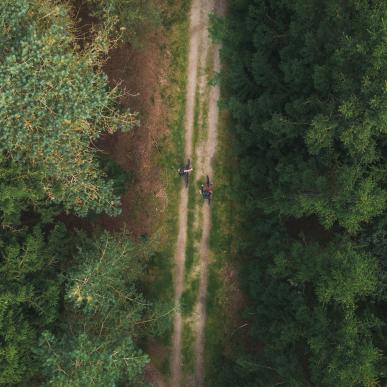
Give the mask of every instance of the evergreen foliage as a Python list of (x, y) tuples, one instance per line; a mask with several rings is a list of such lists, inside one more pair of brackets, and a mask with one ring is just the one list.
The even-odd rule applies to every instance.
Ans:
[(383, 353), (387, 346), (385, 303), (386, 274), (385, 269), (386, 160), (387, 104), (385, 91), (386, 59), (386, 4), (382, 1), (301, 1), (232, 0), (226, 20), (215, 19), (211, 30), (216, 38), (223, 37), (222, 56), (226, 66), (222, 75), (229, 91), (224, 105), (232, 113), (232, 127), (238, 139), (237, 149), (240, 163), (239, 188), (234, 196), (244, 204), (243, 223), (244, 242), (240, 254), (249, 257), (241, 281), (251, 301), (245, 317), (249, 320), (251, 340), (264, 348), (255, 352), (254, 344), (226, 360), (230, 365), (227, 382), (219, 375), (223, 385), (264, 386), (281, 384), (289, 386), (373, 386), (386, 381)]
[(111, 346), (102, 339), (95, 337), (90, 338), (87, 334), (83, 333), (71, 338), (66, 337), (59, 341), (52, 335), (47, 332), (44, 332), (41, 339), (41, 345), (47, 348), (47, 356), (45, 364), (45, 371), (51, 376), (47, 385), (51, 385), (63, 387), (77, 386), (82, 387), (96, 386), (105, 387), (113, 387), (117, 386), (117, 381), (134, 382), (138, 376), (142, 374), (144, 365), (148, 362), (148, 357), (134, 347), (134, 345), (130, 338), (124, 338), (114, 346)]
[(133, 340), (138, 334), (137, 325), (150, 305), (146, 303), (141, 293), (137, 290), (136, 285), (143, 275), (144, 253), (141, 246), (135, 246), (127, 234), (112, 236), (106, 233), (94, 241), (86, 240), (80, 245), (75, 265), (67, 276), (65, 318), (61, 325), (61, 334), (58, 338), (47, 332), (43, 334), (38, 352), (39, 356), (44, 359), (44, 371), (48, 378), (48, 385), (69, 386), (114, 386), (123, 381), (130, 383), (138, 382), (145, 365), (150, 359), (134, 346)]
[(156, 3), (152, 0), (85, 0), (92, 11), (93, 15), (106, 24), (114, 24), (116, 31), (116, 35), (121, 36), (125, 41), (136, 44), (140, 43), (145, 33), (150, 31), (159, 25), (161, 21), (160, 12)]
[[(104, 212), (113, 215), (120, 212), (118, 191), (125, 184), (124, 176), (119, 183), (108, 179), (109, 170), (101, 167), (99, 154), (94, 144), (103, 133), (129, 129), (136, 121), (135, 115), (120, 112), (116, 105), (117, 91), (109, 91), (106, 76), (102, 73), (100, 56), (109, 46), (103, 35), (97, 35), (91, 45), (81, 51), (76, 42), (66, 6), (56, 1), (40, 0), (5, 0), (0, 3), (0, 147), (0, 385), (44, 385), (43, 370), (54, 385), (112, 385), (114, 380), (137, 380), (149, 358), (134, 346), (135, 324), (142, 316), (145, 302), (134, 286), (142, 270), (141, 256), (129, 242), (122, 243), (105, 235), (103, 241), (107, 243), (116, 267), (104, 262), (105, 273), (93, 260), (100, 251), (91, 241), (81, 243), (83, 250), (88, 245), (90, 252), (79, 252), (85, 260), (82, 267), (71, 272), (71, 263), (79, 245), (79, 238), (59, 221), (58, 214), (71, 212), (79, 216)], [(96, 280), (86, 291), (97, 300), (88, 310), (85, 305), (70, 306), (67, 300), (64, 313), (61, 309), (65, 284), (75, 285), (75, 281), (99, 270)], [(74, 318), (72, 327), (74, 335), (62, 331), (57, 321), (69, 318)], [(108, 311), (110, 319), (110, 332), (101, 329), (101, 320), (95, 319)], [(105, 287), (113, 286), (106, 303), (97, 297)], [(82, 331), (78, 322), (84, 312), (89, 326), (87, 331)], [(82, 361), (85, 366), (68, 369), (74, 359)], [(61, 366), (67, 373), (55, 374)], [(128, 302), (127, 297), (133, 297), (133, 302)]]
[(2, 87), (0, 103), (0, 150), (7, 158), (19, 163), (23, 163), (25, 172), (33, 173), (41, 183), (41, 187), (49, 202), (62, 204), (65, 209), (84, 216), (90, 211), (116, 214), (119, 210), (119, 198), (113, 194), (112, 182), (107, 181), (96, 160), (96, 148), (91, 146), (107, 129), (111, 133), (118, 129), (127, 130), (135, 123), (134, 116), (116, 113), (114, 109), (115, 99), (115, 92), (107, 92), (107, 77), (101, 72), (98, 62), (98, 51), (95, 47), (82, 53), (74, 51), (74, 37), (71, 31), (71, 24), (65, 6), (38, 1), (20, 0), (2, 2), (0, 6), (0, 23), (3, 27), (0, 39), (0, 46), (3, 53), (0, 63), (0, 83)]
[[(40, 331), (50, 326), (58, 318), (59, 306), (60, 281), (56, 272), (58, 263), (69, 255), (67, 244), (69, 240), (65, 229), (61, 224), (54, 225), (40, 222), (30, 227), (13, 225), (9, 230), (4, 223), (0, 233), (1, 242), (0, 248), (0, 384), (9, 385), (25, 382), (38, 371), (38, 363), (31, 358), (31, 350), (35, 346)], [(48, 225), (51, 231), (44, 230)]]

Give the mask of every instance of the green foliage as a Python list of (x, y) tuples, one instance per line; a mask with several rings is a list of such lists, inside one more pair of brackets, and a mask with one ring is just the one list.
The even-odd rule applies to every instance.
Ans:
[(116, 26), (117, 34), (127, 41), (133, 43), (138, 44), (147, 32), (151, 31), (160, 25), (160, 14), (157, 6), (153, 0), (86, 0), (87, 3), (95, 16), (104, 23), (112, 23)]
[[(235, 129), (240, 140), (242, 173), (252, 184), (256, 206), (268, 213), (279, 213), (298, 217), (316, 214), (327, 228), (337, 222), (352, 233), (358, 231), (361, 223), (382, 212), (386, 201), (386, 193), (381, 186), (386, 166), (382, 155), (386, 130), (386, 103), (384, 85), (386, 51), (382, 49), (383, 43), (385, 4), (377, 0), (371, 5), (354, 2), (338, 5), (334, 0), (321, 4), (312, 2), (267, 2), (262, 0), (248, 7), (246, 1), (232, 2), (232, 14), (227, 23), (223, 56), (228, 63), (229, 70), (225, 75), (233, 95), (229, 98), (228, 106), (236, 120)], [(237, 49), (241, 55), (235, 55)]]
[[(214, 20), (212, 29), (216, 38), (223, 37), (222, 58), (226, 65), (222, 75), (229, 94), (223, 104), (231, 113), (240, 170), (235, 186), (240, 188), (232, 194), (242, 204), (243, 236), (239, 254), (249, 258), (241, 277), (250, 302), (245, 317), (249, 322), (249, 345), (241, 352), (226, 356), (230, 366), (228, 373), (230, 380), (242, 380), (241, 385), (266, 386), (270, 385), (365, 386), (384, 385), (386, 377), (382, 354), (387, 345), (385, 302), (386, 277), (385, 240), (386, 187), (384, 181), (387, 168), (385, 154), (387, 125), (385, 84), (386, 64), (385, 35), (386, 4), (379, 0), (370, 2), (300, 1), (233, 0), (225, 21)], [(255, 351), (255, 343), (263, 348)]]
[[(107, 42), (103, 34), (97, 35), (91, 45), (80, 51), (72, 32), (73, 28), (66, 6), (57, 2), (42, 0), (5, 0), (0, 3), (0, 128), (0, 376), (0, 385), (33, 385), (42, 380), (42, 370), (46, 370), (56, 385), (77, 385), (76, 379), (84, 385), (95, 385), (90, 378), (100, 377), (103, 385), (108, 385), (117, 377), (136, 380), (148, 358), (134, 347), (130, 337), (134, 336), (134, 324), (142, 315), (145, 307), (142, 296), (135, 290), (134, 283), (128, 284), (142, 269), (140, 251), (130, 262), (121, 256), (132, 245), (118, 244), (115, 250), (107, 236), (104, 240), (114, 257), (109, 256), (116, 266), (103, 262), (111, 270), (102, 275), (101, 270), (84, 251), (80, 253), (89, 266), (71, 272), (75, 280), (84, 278), (93, 273), (86, 270), (91, 266), (96, 279), (85, 291), (97, 300), (88, 310), (87, 305), (65, 306), (74, 320), (70, 326), (75, 335), (65, 337), (57, 326), (59, 339), (54, 339), (48, 332), (42, 339), (49, 347), (43, 352), (34, 352), (43, 331), (52, 329), (57, 323), (63, 299), (64, 277), (74, 286), (71, 277), (62, 275), (70, 268), (77, 240), (58, 219), (59, 214), (69, 211), (81, 216), (93, 213), (117, 214), (119, 210), (118, 188), (125, 184), (106, 179), (111, 170), (101, 168), (95, 143), (103, 133), (129, 129), (136, 122), (135, 115), (120, 113), (116, 107), (117, 91), (109, 91), (106, 77), (102, 72), (100, 54), (108, 49)], [(112, 310), (117, 318), (111, 328), (117, 326), (117, 335), (102, 329), (103, 325), (97, 318)], [(71, 365), (74, 358), (83, 360), (90, 373), (85, 373), (85, 368), (75, 367), (73, 376), (55, 375), (57, 370)], [(83, 332), (78, 324), (82, 312), (88, 316), (83, 326), (90, 330)], [(114, 286), (114, 291), (106, 292), (106, 300), (98, 298), (105, 286)], [(99, 254), (98, 245), (89, 242), (91, 254)], [(123, 265), (129, 270), (121, 270), (121, 276), (117, 265)], [(53, 349), (61, 354), (61, 359), (52, 353)], [(119, 334), (126, 339), (117, 342)], [(129, 264), (136, 270), (131, 273)], [(102, 361), (106, 368), (99, 368)]]
[(211, 36), (214, 41), (220, 43), (222, 40), (225, 34), (225, 23), (224, 19), (220, 17), (213, 13), (212, 12), (209, 16), (209, 22), (210, 20), (209, 28), (209, 32)]
[(316, 243), (307, 244), (296, 242), (288, 242), (290, 249), (273, 256), (274, 262), (271, 272), (278, 278), (288, 279), (294, 287), (306, 282), (313, 283), (318, 300), (323, 304), (326, 304), (332, 301), (342, 304), (347, 307), (353, 307), (358, 296), (363, 296), (368, 295), (376, 289), (377, 281), (377, 268), (376, 260), (372, 257), (365, 253), (356, 251), (350, 241), (335, 240), (329, 243), (328, 247), (323, 247)]
[(39, 331), (51, 325), (57, 319), (60, 287), (60, 283), (55, 272), (57, 262), (65, 257), (67, 253), (65, 248), (66, 238), (64, 227), (59, 225), (55, 226), (49, 233), (43, 231), (42, 226), (37, 225), (30, 229), (22, 228), (7, 232), (1, 231), (0, 258), (0, 351), (0, 384), (16, 384), (25, 381), (39, 369), (37, 362), (31, 359), (31, 350), (35, 345)]
[(189, 315), (193, 310), (196, 300), (196, 296), (198, 291), (199, 283), (198, 279), (197, 278), (191, 281), (190, 287), (185, 289), (182, 295), (181, 300), (181, 307), (183, 315)]
[(2, 86), (0, 102), (0, 121), (2, 129), (0, 133), (0, 151), (13, 160), (23, 164), (25, 170), (36, 175), (48, 200), (55, 204), (61, 203), (67, 211), (73, 210), (80, 215), (86, 215), (88, 211), (115, 213), (119, 212), (119, 198), (113, 194), (112, 182), (106, 181), (96, 162), (96, 149), (90, 146), (107, 130), (112, 132), (118, 129), (128, 130), (134, 122), (134, 117), (130, 115), (121, 115), (114, 111), (115, 91), (107, 92), (107, 78), (101, 73), (98, 61), (98, 51), (95, 47), (81, 54), (74, 51), (74, 37), (71, 32), (71, 24), (65, 6), (25, 0), (15, 2), (3, 2), (0, 7), (0, 23), (5, 31), (15, 31), (16, 38), (10, 39), (8, 34), (0, 35), (0, 45), (4, 54), (0, 61), (0, 82)]
[[(68, 284), (65, 298), (75, 307), (88, 314), (104, 316), (104, 319), (113, 319), (127, 325), (125, 329), (129, 333), (133, 322), (139, 320), (147, 304), (136, 289), (135, 284), (140, 278), (144, 269), (146, 252), (141, 250), (141, 245), (135, 245), (127, 234), (115, 236), (105, 233), (98, 239), (78, 247), (77, 261), (80, 263), (68, 275)], [(115, 325), (115, 329), (119, 329), (116, 323), (107, 325)]]
[(113, 236), (105, 232), (96, 240), (84, 239), (78, 244), (79, 248), (75, 258), (75, 265), (66, 277), (65, 312), (59, 333), (56, 337), (48, 333), (43, 334), (37, 354), (43, 363), (44, 372), (48, 380), (48, 385), (71, 386), (115, 386), (121, 382), (132, 383), (139, 380), (145, 365), (150, 359), (133, 344), (133, 339), (139, 335), (138, 325), (149, 307), (136, 286), (143, 274), (146, 251), (143, 246), (134, 244), (127, 234)]
[(107, 386), (112, 387), (117, 386), (119, 381), (133, 382), (142, 374), (144, 366), (149, 361), (148, 357), (139, 350), (136, 349), (130, 338), (124, 338), (114, 346), (109, 346), (104, 339), (97, 337), (90, 338), (87, 334), (83, 333), (71, 338), (67, 336), (58, 342), (53, 335), (46, 332), (42, 335), (40, 342), (41, 348), (39, 352), (47, 351), (44, 355), (46, 358), (44, 365), (46, 373), (51, 376), (48, 385), (61, 386), (77, 386), (81, 387), (98, 386), (103, 387)]
[[(311, 359), (312, 379), (316, 385), (365, 386), (370, 386), (377, 385), (379, 372), (382, 358), (382, 353), (373, 345), (371, 337), (371, 328), (374, 328), (377, 322), (363, 317), (361, 319), (357, 317), (351, 312), (346, 312), (344, 318), (340, 321), (315, 319), (313, 328), (315, 329), (314, 335), (310, 338), (308, 343), (311, 350)], [(318, 317), (322, 318), (324, 311), (318, 311), (314, 314)]]
[(133, 172), (125, 170), (118, 164), (113, 160), (109, 158), (105, 157), (99, 157), (100, 167), (107, 177), (113, 181), (113, 192), (117, 195), (123, 195), (128, 190), (130, 183), (133, 183)]
[(16, 163), (0, 154), (0, 192), (1, 222), (5, 225), (10, 226), (13, 224), (19, 224), (21, 215), (23, 211), (27, 211), (29, 207), (38, 206), (38, 204), (42, 204), (42, 211), (44, 211), (45, 192), (44, 193), (39, 180), (39, 173), (30, 173), (28, 174), (20, 163)]
[(387, 215), (385, 212), (383, 215), (377, 218), (371, 223), (364, 226), (359, 236), (359, 241), (360, 245), (367, 248), (378, 260), (380, 268), (378, 275), (379, 282), (378, 291), (375, 295), (378, 300), (387, 300), (387, 257), (386, 253), (387, 249), (387, 231), (386, 227), (387, 221)]
[(370, 385), (377, 381), (381, 362), (381, 352), (372, 342), (372, 336), (380, 326), (380, 322), (369, 309), (364, 313), (358, 306), (377, 286), (377, 268), (375, 260), (367, 255), (356, 252), (348, 241), (332, 241), (325, 247), (313, 243), (303, 244), (289, 240), (283, 244), (275, 238), (269, 239), (274, 256), (274, 260), (261, 256), (261, 260), (249, 266), (248, 288), (250, 296), (256, 301), (247, 313), (254, 316), (252, 335), (258, 340), (265, 342), (265, 350), (261, 362), (269, 363), (274, 370), (276, 377), (296, 385), (305, 379), (301, 365), (305, 360), (303, 353), (308, 354), (311, 370), (313, 383), (323, 386), (332, 384), (334, 380), (341, 381), (339, 385), (356, 385), (355, 380), (362, 385)]

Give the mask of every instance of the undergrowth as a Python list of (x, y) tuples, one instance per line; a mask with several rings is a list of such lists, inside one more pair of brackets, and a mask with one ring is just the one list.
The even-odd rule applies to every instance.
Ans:
[(234, 265), (236, 253), (237, 227), (237, 204), (232, 196), (232, 192), (230, 188), (233, 184), (235, 173), (238, 167), (236, 158), (233, 152), (233, 137), (230, 131), (228, 116), (226, 112), (221, 112), (218, 127), (218, 146), (214, 169), (214, 174), (216, 178), (216, 199), (212, 204), (212, 227), (210, 237), (210, 247), (214, 257), (209, 266), (209, 273), (207, 295), (207, 318), (205, 340), (206, 386), (217, 386), (217, 369), (222, 366), (224, 359), (224, 354), (231, 340), (230, 332), (234, 331), (235, 311), (232, 302), (233, 285), (229, 280), (227, 271), (238, 270)]
[[(155, 164), (160, 166), (162, 183), (165, 188), (168, 200), (166, 209), (163, 217), (160, 221), (159, 236), (160, 241), (158, 250), (155, 254), (152, 264), (153, 276), (154, 281), (148, 285), (152, 294), (154, 302), (168, 304), (173, 307), (174, 294), (172, 273), (174, 263), (173, 259), (176, 240), (178, 232), (177, 227), (180, 179), (176, 171), (183, 161), (184, 149), (184, 124), (188, 33), (188, 13), (190, 6), (190, 0), (184, 0), (176, 1), (166, 0), (161, 3), (162, 31), (165, 36), (164, 44), (160, 48), (169, 59), (168, 71), (166, 75), (167, 82), (161, 87), (161, 96), (166, 106), (168, 131), (167, 135), (158, 143), (153, 156)], [(163, 333), (161, 339), (163, 344), (169, 346), (171, 341), (173, 312), (172, 312), (167, 329)], [(163, 374), (169, 374), (169, 357), (164, 359), (163, 364), (155, 364)]]

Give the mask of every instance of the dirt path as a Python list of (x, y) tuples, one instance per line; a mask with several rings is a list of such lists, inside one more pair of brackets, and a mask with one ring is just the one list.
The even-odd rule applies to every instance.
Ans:
[[(208, 92), (207, 65), (211, 63), (211, 72), (220, 70), (219, 47), (211, 43), (208, 34), (209, 13), (215, 11), (222, 14), (224, 0), (193, 0), (190, 18), (190, 33), (185, 120), (185, 158), (192, 158), (192, 141), (193, 137), (196, 95), (208, 113), (205, 140), (198, 144), (195, 154), (196, 166), (195, 175), (199, 178), (205, 175), (213, 176), (212, 161), (215, 154), (217, 141), (218, 108), (217, 104), (220, 94), (219, 86), (213, 87)], [(204, 331), (206, 320), (206, 301), (208, 276), (209, 250), (208, 242), (211, 225), (211, 216), (210, 207), (205, 203), (201, 208), (201, 228), (202, 232), (199, 249), (199, 287), (194, 316), (194, 327), (195, 341), (193, 350), (195, 358), (193, 384), (198, 387), (204, 385), (204, 364), (203, 360), (204, 348)], [(182, 186), (180, 193), (179, 214), (179, 229), (175, 254), (175, 303), (178, 307), (184, 288), (185, 268), (185, 257), (187, 233), (193, 230), (187, 230), (188, 198), (188, 191)], [(182, 386), (182, 339), (183, 321), (181, 313), (177, 312), (175, 316), (173, 329), (171, 363), (171, 386), (176, 387)], [(191, 183), (190, 189), (195, 189)]]
[[(190, 34), (188, 65), (185, 118), (185, 159), (192, 159), (192, 143), (194, 119), (195, 104), (199, 51), (200, 39), (201, 21), (200, 14), (201, 0), (192, 0), (190, 19)], [(175, 297), (175, 303), (178, 308), (184, 287), (186, 241), (187, 237), (188, 193), (187, 189), (182, 184), (180, 192), (178, 231), (177, 243), (174, 257), (175, 263), (174, 283)], [(173, 327), (171, 363), (171, 387), (179, 387), (181, 384), (182, 368), (181, 370), (182, 355), (181, 351), (182, 343), (182, 317), (179, 309), (175, 315)]]
[[(211, 217), (210, 206), (204, 205), (202, 208), (202, 233), (199, 250), (200, 270), (198, 299), (195, 309), (196, 318), (195, 335), (195, 370), (194, 379), (196, 387), (204, 386), (204, 342), (206, 318), (206, 304), (208, 281), (208, 268), (210, 252), (209, 249), (209, 238), (211, 226)], [(213, 169), (212, 162), (215, 155), (217, 144), (217, 130), (219, 113), (218, 104), (220, 96), (220, 87), (217, 85), (211, 88), (209, 93), (208, 106), (207, 139), (202, 145), (197, 148), (197, 160), (200, 160), (200, 168), (198, 176), (209, 175), (212, 182), (213, 178)], [(219, 72), (220, 68), (219, 45), (213, 45), (210, 51), (212, 66), (212, 72)], [(219, 0), (215, 2), (208, 1), (217, 15), (224, 15), (225, 1)]]

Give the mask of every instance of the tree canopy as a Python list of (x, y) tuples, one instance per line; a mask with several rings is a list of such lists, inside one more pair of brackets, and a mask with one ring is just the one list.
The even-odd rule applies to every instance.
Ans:
[(66, 279), (65, 308), (66, 312), (61, 324), (61, 333), (58, 338), (48, 332), (43, 333), (37, 353), (43, 360), (43, 368), (48, 380), (48, 385), (69, 386), (115, 386), (122, 382), (131, 383), (138, 382), (144, 367), (149, 360), (148, 356), (135, 347), (134, 340), (138, 335), (137, 325), (150, 307), (136, 287), (136, 283), (142, 278), (146, 251), (143, 246), (134, 244), (127, 234), (114, 236), (104, 233), (94, 241), (86, 240), (78, 245), (79, 250), (75, 257), (76, 262)]
[[(59, 215), (67, 212), (83, 217), (103, 212), (113, 215), (120, 213), (119, 184), (108, 175), (102, 165), (96, 143), (103, 133), (130, 129), (136, 122), (135, 116), (128, 112), (122, 112), (117, 103), (117, 91), (109, 90), (106, 76), (102, 72), (101, 54), (109, 47), (103, 36), (98, 34), (89, 46), (81, 49), (77, 42), (67, 6), (61, 3), (44, 0), (4, 0), (0, 5), (0, 148), (0, 385), (41, 385), (50, 379), (54, 385), (88, 385), (112, 385), (114, 380), (136, 380), (149, 358), (136, 347), (134, 323), (142, 317), (146, 302), (134, 286), (144, 268), (127, 234), (125, 243), (104, 234), (102, 241), (108, 244), (111, 261), (134, 269), (124, 282), (123, 274), (128, 272), (105, 263), (103, 274), (94, 260), (100, 252), (95, 235), (89, 235), (87, 242), (61, 221)], [(65, 288), (94, 273), (92, 287), (84, 291), (95, 300), (86, 314), (90, 328), (82, 331), (74, 322), (73, 335), (64, 334), (58, 323), (70, 315), (79, 321), (85, 308), (84, 304), (63, 310)], [(95, 315), (118, 319), (110, 322), (112, 328), (117, 326), (117, 332), (95, 331), (97, 323), (104, 325)], [(83, 257), (82, 266), (70, 270), (78, 254)], [(107, 300), (97, 297), (108, 286), (115, 287), (106, 293)], [(74, 359), (85, 366), (70, 368)], [(88, 253), (78, 250), (87, 246), (91, 249)], [(60, 368), (67, 369), (66, 373), (57, 373)], [(134, 299), (133, 303), (127, 302), (127, 297)]]
[(225, 65), (222, 75), (226, 90), (224, 105), (231, 113), (239, 164), (238, 189), (233, 195), (243, 204), (241, 211), (243, 243), (238, 256), (247, 258), (241, 281), (250, 302), (245, 316), (251, 326), (249, 334), (253, 342), (261, 344), (262, 350), (254, 351), (254, 345), (232, 356), (234, 376), (229, 373), (229, 385), (263, 385), (370, 386), (385, 382), (383, 351), (386, 347), (385, 312), (385, 253), (381, 252), (385, 243), (386, 188), (385, 184), (387, 115), (385, 85), (387, 52), (385, 48), (387, 7), (384, 1), (300, 1), (232, 0), (225, 20), (214, 19), (212, 33), (223, 39), (222, 57)]
[[(243, 148), (242, 170), (254, 184), (254, 202), (268, 214), (275, 212), (298, 217), (316, 214), (324, 226), (329, 228), (336, 222), (350, 232), (358, 231), (361, 222), (366, 222), (385, 209), (386, 194), (381, 185), (386, 167), (384, 158), (386, 126), (385, 73), (386, 52), (384, 48), (385, 28), (383, 21), (386, 12), (384, 1), (374, 1), (368, 5), (361, 2), (295, 2), (237, 1), (233, 6), (234, 17), (230, 18), (223, 55), (228, 58), (227, 82), (233, 90), (228, 106), (237, 119), (235, 128)], [(236, 48), (241, 55), (235, 55)], [(263, 179), (268, 184), (260, 184)]]
[(112, 182), (108, 181), (99, 167), (96, 158), (97, 148), (93, 145), (103, 132), (113, 132), (119, 129), (128, 130), (136, 121), (131, 114), (121, 114), (115, 107), (115, 91), (108, 91), (107, 78), (102, 72), (98, 56), (102, 45), (97, 36), (95, 46), (83, 52), (75, 50), (76, 44), (67, 8), (59, 4), (52, 4), (48, 1), (39, 2), (26, 0), (7, 1), (0, 4), (0, 22), (3, 27), (0, 37), (0, 47), (3, 54), (0, 60), (0, 80), (1, 88), (0, 111), (0, 150), (9, 163), (23, 163), (23, 173), (37, 178), (47, 201), (56, 204), (60, 203), (67, 210), (84, 216), (90, 211), (116, 214), (119, 210), (119, 198), (113, 193)]

